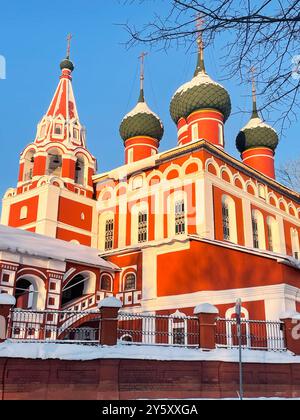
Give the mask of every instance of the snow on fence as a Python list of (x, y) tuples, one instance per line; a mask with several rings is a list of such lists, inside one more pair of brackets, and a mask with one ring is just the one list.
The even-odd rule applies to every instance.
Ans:
[(185, 347), (199, 347), (199, 320), (197, 317), (160, 315), (138, 314), (123, 313), (119, 313), (118, 332), (118, 338), (121, 342), (129, 344), (158, 345)]
[[(241, 328), (242, 334), (242, 344), (245, 349), (261, 350), (284, 351), (286, 350), (286, 346), (283, 328), (284, 324), (282, 322), (268, 321), (264, 321), (242, 320), (242, 324)], [(224, 319), (220, 318), (217, 323), (216, 340), (217, 347), (232, 348), (238, 347), (237, 323), (235, 319)]]

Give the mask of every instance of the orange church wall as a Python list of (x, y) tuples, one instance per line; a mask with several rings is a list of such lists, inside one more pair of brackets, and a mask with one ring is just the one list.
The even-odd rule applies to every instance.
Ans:
[(187, 294), (202, 291), (225, 290), (238, 288), (257, 287), (264, 285), (280, 284), (284, 282), (299, 287), (299, 270), (280, 264), (274, 260), (251, 254), (202, 242), (191, 241), (191, 246), (189, 250), (181, 251), (160, 255), (157, 258), (157, 276), (158, 296), (170, 296), (180, 294)]
[(71, 159), (68, 159), (64, 158), (62, 164), (62, 177), (72, 179), (74, 180), (75, 178), (75, 161)]
[[(82, 204), (82, 203), (67, 199), (68, 198), (61, 197), (59, 201), (58, 221), (74, 227), (86, 230), (91, 231), (92, 227), (92, 221), (93, 211), (92, 207)], [(81, 219), (82, 212), (84, 215), (84, 220)]]
[(122, 290), (123, 278), (126, 272), (130, 272), (135, 271), (131, 268), (134, 266), (137, 266), (137, 289), (140, 290), (142, 289), (142, 266), (143, 261), (142, 252), (135, 252), (131, 253), (117, 256), (112, 256), (108, 258), (108, 261), (116, 265), (120, 268), (125, 270), (122, 273), (116, 276), (116, 279), (114, 293), (118, 293)]
[(223, 241), (223, 228), (222, 205), (222, 197), (224, 194), (230, 196), (234, 200), (236, 208), (237, 231), (238, 237), (238, 244), (243, 245), (245, 244), (244, 234), (243, 219), (243, 209), (242, 200), (231, 194), (220, 189), (216, 187), (213, 187), (214, 207), (215, 232), (215, 239)]
[(84, 235), (74, 232), (73, 231), (60, 228), (57, 228), (57, 236), (56, 234), (57, 239), (60, 239), (69, 242), (75, 240), (79, 242), (80, 244), (88, 246), (91, 246), (91, 238), (90, 236)]
[(46, 169), (46, 165), (47, 157), (45, 156), (36, 156), (34, 162), (34, 167), (33, 176), (43, 176), (45, 173)]
[[(31, 223), (36, 222), (37, 218), (38, 206), (39, 200), (39, 196), (35, 196), (17, 203), (12, 204), (10, 208), (9, 222), (9, 226), (14, 227), (20, 227)], [(28, 209), (27, 217), (26, 218), (21, 220), (20, 216), (21, 210), (23, 207), (27, 207)]]

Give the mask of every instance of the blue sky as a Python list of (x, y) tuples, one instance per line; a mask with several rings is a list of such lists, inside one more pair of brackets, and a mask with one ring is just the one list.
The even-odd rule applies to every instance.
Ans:
[[(11, 186), (15, 186), (17, 181), (19, 155), (26, 145), (34, 140), (36, 125), (46, 111), (57, 85), (60, 73), (59, 64), (65, 55), (66, 45), (66, 37), (69, 32), (73, 33), (72, 58), (76, 66), (73, 83), (81, 122), (87, 127), (89, 149), (98, 159), (99, 172), (121, 165), (124, 159), (124, 148), (118, 132), (120, 123), (124, 115), (135, 105), (138, 95), (138, 56), (145, 47), (140, 46), (127, 50), (124, 45), (127, 39), (127, 35), (119, 24), (128, 21), (137, 25), (147, 22), (155, 12), (164, 12), (157, 7), (165, 8), (168, 2), (154, 1), (147, 0), (142, 6), (138, 3), (130, 4), (117, 0), (110, 0), (106, 2), (98, 0), (64, 2), (57, 0), (46, 1), (36, 0), (12, 0), (1, 4), (0, 29), (0, 54), (6, 58), (7, 66), (7, 80), (0, 80), (0, 138), (2, 154), (0, 173), (0, 196)], [(153, 111), (159, 114), (165, 125), (165, 136), (161, 143), (161, 150), (166, 150), (176, 145), (176, 128), (169, 115), (169, 103), (174, 92), (183, 83), (192, 78), (196, 58), (194, 52), (183, 49), (165, 51), (151, 51), (147, 59), (146, 68), (146, 99)], [(299, 153), (299, 122), (288, 130), (277, 151), (277, 165)], [(233, 113), (238, 107), (247, 110), (251, 107), (249, 96), (250, 86), (240, 86), (237, 79), (223, 83), (230, 92), (233, 104)], [(238, 158), (239, 156), (235, 148), (235, 139), (239, 129), (250, 119), (247, 114), (232, 115), (226, 125), (226, 150)], [(206, 49), (206, 65), (208, 73), (217, 81), (222, 80), (221, 46), (217, 44)]]

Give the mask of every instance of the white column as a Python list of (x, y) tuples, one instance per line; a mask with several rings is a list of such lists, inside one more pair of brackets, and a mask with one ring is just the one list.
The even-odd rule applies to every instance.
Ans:
[(38, 209), (37, 222), (36, 233), (42, 234), (51, 237), (56, 237), (58, 218), (58, 213), (60, 192), (60, 188), (48, 184), (45, 188), (40, 190), (39, 199)]
[(127, 196), (126, 194), (126, 198), (121, 198), (119, 201), (119, 230), (118, 247), (121, 248), (126, 246), (127, 223)]
[(197, 222), (197, 234), (202, 237), (210, 239), (214, 239), (215, 235), (214, 218), (213, 187), (212, 182), (203, 172), (202, 177), (196, 180), (196, 192)]
[(242, 199), (243, 209), (244, 229), (245, 242), (245, 246), (248, 247), (253, 248), (253, 234), (252, 217), (251, 206), (251, 202), (248, 198), (244, 198)]
[(282, 216), (278, 215), (277, 214), (276, 219), (278, 224), (279, 244), (278, 244), (280, 249), (279, 249), (282, 254), (287, 254), (286, 244), (285, 239), (284, 220)]

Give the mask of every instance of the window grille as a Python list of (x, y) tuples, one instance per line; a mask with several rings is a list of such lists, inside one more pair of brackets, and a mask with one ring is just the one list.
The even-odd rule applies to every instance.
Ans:
[(148, 216), (146, 212), (140, 212), (138, 216), (138, 242), (141, 243), (147, 242), (148, 238)]
[(252, 217), (253, 235), (253, 240), (254, 248), (260, 249), (259, 248), (259, 239), (258, 226), (258, 222), (255, 216)]
[(128, 291), (135, 290), (136, 288), (136, 278), (135, 274), (131, 273), (126, 276), (124, 286), (124, 291)]
[(106, 221), (105, 232), (105, 251), (108, 251), (113, 249), (113, 245), (114, 229), (114, 220), (112, 219)]
[(178, 201), (175, 205), (175, 231), (176, 235), (180, 235), (185, 234), (186, 230), (185, 213), (185, 205), (184, 200), (180, 200), (182, 201)]
[(269, 251), (273, 252), (274, 251), (273, 236), (272, 227), (269, 222), (267, 227), (268, 235), (268, 246)]
[(230, 218), (229, 207), (227, 203), (223, 203), (222, 208), (223, 229), (223, 236), (225, 241), (230, 241), (231, 237), (230, 226)]
[(101, 279), (101, 290), (104, 290), (110, 292), (112, 289), (112, 281), (110, 276), (106, 275), (103, 275)]

